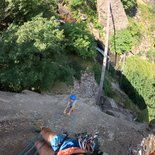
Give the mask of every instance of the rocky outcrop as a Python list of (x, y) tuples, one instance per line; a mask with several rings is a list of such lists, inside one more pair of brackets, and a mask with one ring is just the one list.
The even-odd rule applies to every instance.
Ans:
[[(75, 78), (74, 83), (74, 85), (73, 86), (69, 86), (63, 82), (57, 81), (59, 82), (56, 82), (54, 86), (50, 92), (48, 92), (49, 95), (53, 95), (68, 94), (66, 95), (71, 94), (76, 94), (77, 97), (82, 97), (86, 98), (87, 96), (87, 98), (94, 97), (94, 101), (96, 97), (98, 92), (98, 86), (97, 84), (93, 73), (87, 70), (81, 73), (81, 78), (80, 80), (76, 80)], [(47, 95), (47, 92), (46, 93)]]
[(133, 112), (125, 108), (121, 105), (117, 105), (115, 101), (111, 98), (104, 96), (102, 96), (101, 99), (99, 107), (101, 108), (101, 110), (107, 114), (117, 118), (119, 118), (123, 120), (128, 120), (126, 121), (134, 122), (136, 118), (136, 114)]
[[(141, 126), (144, 124), (137, 124), (110, 116), (104, 113), (96, 106), (90, 104), (94, 98), (88, 98), (79, 96), (78, 99), (75, 111), (69, 116), (63, 115), (63, 111), (69, 95), (55, 95), (39, 94), (28, 91), (24, 91), (23, 93), (17, 94), (16, 93), (0, 92), (0, 139), (1, 137), (0, 146), (0, 155), (15, 155), (19, 154), (30, 141), (33, 141), (36, 135), (34, 129), (39, 126), (46, 126), (59, 133), (61, 133), (64, 131), (68, 131), (70, 134), (75, 133), (87, 132), (93, 134), (97, 132), (99, 133), (99, 139), (101, 151), (102, 150), (110, 155), (127, 155), (128, 149), (130, 145), (134, 146), (140, 143), (143, 138), (144, 127)], [(85, 76), (91, 75), (87, 73)]]
[(74, 87), (72, 91), (72, 93), (79, 95), (77, 96), (86, 97), (96, 97), (98, 92), (98, 86), (94, 77), (94, 74), (88, 71), (84, 71), (86, 72), (83, 72), (81, 76), (81, 80), (79, 81), (75, 81), (74, 83)]
[[(126, 15), (122, 4), (120, 0), (111, 0), (111, 8), (110, 25), (110, 30), (111, 32), (115, 30), (120, 30), (124, 28), (127, 28), (128, 24), (128, 20)], [(107, 11), (108, 13), (107, 6), (108, 0), (97, 0), (97, 6), (99, 21), (102, 25), (106, 26), (107, 16)]]

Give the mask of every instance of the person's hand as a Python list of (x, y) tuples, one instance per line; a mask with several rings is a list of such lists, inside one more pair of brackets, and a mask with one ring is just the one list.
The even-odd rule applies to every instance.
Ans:
[(66, 114), (68, 115), (69, 117), (71, 113), (70, 112)]

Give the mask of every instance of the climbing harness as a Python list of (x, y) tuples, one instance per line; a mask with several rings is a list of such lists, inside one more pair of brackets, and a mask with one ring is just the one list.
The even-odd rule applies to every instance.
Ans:
[(97, 131), (94, 136), (91, 134), (89, 134), (86, 132), (82, 133), (80, 133), (75, 135), (75, 136), (78, 141), (80, 148), (86, 150), (90, 153), (92, 153), (99, 149), (98, 137), (99, 133)]

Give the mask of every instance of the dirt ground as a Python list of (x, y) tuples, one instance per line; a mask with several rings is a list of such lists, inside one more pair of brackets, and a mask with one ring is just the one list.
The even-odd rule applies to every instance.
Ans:
[(77, 133), (86, 131), (93, 134), (97, 131), (99, 132), (99, 139), (101, 146), (102, 151), (106, 152), (110, 155), (127, 155), (130, 147), (140, 143), (142, 140), (142, 138), (146, 136), (145, 128), (146, 126), (142, 124), (131, 122), (113, 117), (102, 112), (95, 104), (95, 98), (83, 98), (78, 95), (78, 100), (76, 109), (71, 116), (64, 116), (63, 111), (66, 103), (68, 99), (68, 95), (52, 95), (40, 94), (28, 91), (23, 91), (25, 92), (20, 94), (4, 92), (0, 92), (0, 135), (1, 139), (0, 144), (0, 155), (15, 155), (19, 154), (22, 150), (28, 143), (32, 139), (36, 136), (35, 130), (36, 126), (46, 126), (57, 132), (67, 131), (70, 133)]

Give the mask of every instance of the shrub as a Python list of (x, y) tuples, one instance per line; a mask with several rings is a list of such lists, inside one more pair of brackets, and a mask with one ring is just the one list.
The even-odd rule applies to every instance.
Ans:
[(81, 71), (84, 69), (82, 65), (76, 60), (73, 60), (69, 62), (69, 66), (74, 70), (74, 77), (79, 80), (80, 80), (81, 75)]
[(110, 48), (111, 52), (115, 53), (115, 52), (119, 54), (121, 54), (125, 52), (129, 52), (131, 50), (132, 46), (132, 36), (129, 30), (125, 29), (123, 30), (117, 31), (115, 35), (114, 33), (114, 35), (110, 37)]
[(152, 49), (146, 53), (146, 55), (149, 59), (150, 60), (153, 62), (155, 62), (155, 50), (153, 49)]
[(67, 4), (71, 7), (69, 8), (75, 9), (79, 8), (79, 9), (84, 11), (84, 8), (88, 9), (85, 7), (87, 7), (93, 10), (96, 9), (96, 2), (97, 4), (96, 0), (65, 0), (66, 3), (69, 3)]
[(126, 13), (130, 15), (131, 11), (133, 11), (133, 9), (137, 7), (137, 0), (121, 0), (123, 4), (124, 10), (125, 8)]
[(127, 60), (125, 68), (125, 75), (123, 79), (123, 87), (126, 92), (130, 97), (141, 109), (145, 109), (145, 103), (147, 106), (149, 116), (149, 120), (153, 119), (154, 116), (155, 118), (155, 104), (154, 106), (155, 100), (155, 93), (154, 95), (155, 89), (155, 75), (154, 66), (150, 63), (137, 57), (131, 57), (127, 59)]
[(1, 88), (7, 90), (16, 91), (20, 91), (23, 89), (33, 87), (37, 89), (45, 89), (50, 87), (56, 80), (61, 79), (65, 80), (73, 74), (71, 68), (67, 64), (63, 56), (63, 46), (61, 46), (64, 38), (63, 31), (59, 29), (59, 24), (53, 16), (50, 20), (40, 17), (34, 17), (33, 20), (25, 23), (19, 27), (12, 25), (9, 27), (7, 31), (3, 33), (0, 39), (0, 61), (1, 67), (0, 80)]
[(138, 46), (141, 40), (142, 34), (141, 36), (140, 27), (137, 23), (136, 24), (134, 20), (130, 18), (130, 23), (128, 29), (130, 31), (132, 38), (132, 42), (133, 46)]
[(8, 15), (13, 16), (10, 18), (12, 18), (16, 21), (24, 21), (28, 19), (30, 19), (35, 16), (41, 13), (46, 16), (50, 14), (50, 15), (52, 14), (53, 16), (55, 9), (56, 11), (56, 1), (54, 0), (45, 0), (47, 1), (41, 0), (10, 0), (5, 0), (6, 2), (6, 9), (5, 9)]
[(87, 29), (85, 24), (83, 23), (67, 23), (62, 27), (64, 28), (64, 32), (66, 39), (66, 44), (67, 52), (76, 54), (85, 59), (94, 57), (95, 59), (96, 53), (96, 44), (94, 38), (89, 32)]

